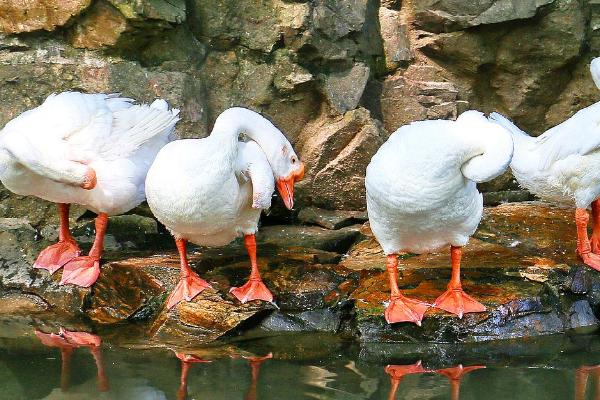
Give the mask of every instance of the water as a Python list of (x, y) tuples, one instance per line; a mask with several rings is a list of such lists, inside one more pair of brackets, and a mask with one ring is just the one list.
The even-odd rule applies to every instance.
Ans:
[[(191, 361), (202, 360), (211, 362), (183, 362), (177, 359), (175, 350), (138, 345), (122, 346), (105, 340), (99, 348), (91, 345), (60, 345), (66, 339), (54, 337), (58, 344), (44, 345), (29, 327), (0, 329), (0, 399), (173, 399), (182, 398), (195, 399), (423, 399), (578, 399), (600, 399), (600, 367), (592, 368), (600, 362), (600, 337), (593, 335), (566, 335), (534, 339), (470, 345), (424, 344), (360, 344), (321, 334), (281, 335), (271, 337), (233, 338), (212, 347), (181, 350), (184, 354), (196, 354)], [(459, 363), (466, 369), (462, 379), (449, 379), (459, 375)], [(422, 372), (402, 376), (405, 371)], [(443, 375), (439, 370), (453, 367)]]

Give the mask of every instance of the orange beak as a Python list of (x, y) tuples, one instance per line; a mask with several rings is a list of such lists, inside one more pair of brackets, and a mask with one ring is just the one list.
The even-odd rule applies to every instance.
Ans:
[(304, 165), (302, 162), (298, 171), (294, 172), (288, 177), (277, 180), (276, 185), (278, 191), (287, 209), (292, 210), (294, 203), (294, 183), (301, 180), (304, 175)]

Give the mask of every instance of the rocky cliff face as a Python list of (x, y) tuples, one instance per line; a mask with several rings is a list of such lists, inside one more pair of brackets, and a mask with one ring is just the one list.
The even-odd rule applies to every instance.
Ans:
[[(49, 93), (71, 89), (90, 91), (116, 91), (146, 102), (160, 95), (183, 111), (178, 131), (182, 137), (205, 137), (218, 113), (235, 104), (258, 110), (273, 120), (291, 138), (310, 168), (298, 192), (300, 207), (310, 205), (333, 209), (364, 209), (363, 179), (365, 167), (380, 144), (403, 123), (428, 118), (453, 118), (467, 108), (506, 113), (525, 129), (537, 134), (595, 101), (597, 95), (586, 65), (600, 50), (600, 3), (594, 0), (381, 0), (218, 0), (209, 2), (198, 0), (4, 0), (0, 6), (0, 96), (3, 100), (0, 126), (23, 111), (39, 104)], [(0, 209), (1, 216), (18, 217), (36, 208), (41, 223), (45, 205), (26, 206), (11, 197), (20, 206)], [(493, 191), (515, 188), (508, 175), (486, 188)]]

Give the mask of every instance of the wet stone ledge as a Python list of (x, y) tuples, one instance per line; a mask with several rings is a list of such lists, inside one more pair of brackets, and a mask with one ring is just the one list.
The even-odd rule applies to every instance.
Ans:
[[(388, 325), (383, 318), (384, 302), (390, 298), (383, 256), (366, 223), (342, 224), (340, 229), (326, 229), (321, 226), (336, 227), (335, 220), (357, 222), (364, 218), (361, 214), (329, 215), (313, 209), (303, 221), (308, 225), (276, 225), (263, 227), (258, 236), (258, 262), (265, 282), (274, 294), (276, 305), (260, 302), (241, 304), (229, 293), (229, 287), (242, 285), (249, 275), (249, 261), (240, 240), (224, 248), (190, 248), (190, 262), (195, 271), (213, 285), (190, 303), (182, 303), (168, 311), (163, 304), (179, 278), (178, 259), (167, 234), (157, 229), (145, 218), (129, 217), (119, 220), (119, 228), (111, 231), (116, 245), (106, 253), (99, 280), (90, 290), (59, 285), (60, 271), (53, 276), (31, 267), (39, 251), (52, 242), (22, 219), (0, 219), (0, 315), (23, 315), (48, 324), (64, 320), (93, 332), (111, 332), (115, 340), (146, 346), (190, 346), (210, 343), (218, 339), (239, 340), (277, 335), (286, 332), (327, 332), (366, 343), (475, 342), (547, 335), (569, 331), (590, 332), (600, 325), (600, 274), (581, 264), (575, 256), (575, 232), (572, 210), (553, 207), (541, 203), (525, 202), (487, 208), (479, 230), (463, 252), (463, 289), (489, 307), (486, 312), (466, 315), (461, 319), (436, 309), (427, 310), (422, 327), (407, 323)], [(399, 287), (408, 296), (431, 302), (444, 291), (450, 276), (449, 255), (447, 251), (428, 255), (402, 255)], [(85, 245), (85, 229), (79, 229), (77, 238)]]

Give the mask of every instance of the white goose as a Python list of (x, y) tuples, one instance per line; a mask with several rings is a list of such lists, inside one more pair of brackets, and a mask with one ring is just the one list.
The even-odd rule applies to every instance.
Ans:
[(397, 280), (398, 254), (402, 252), (423, 253), (432, 251), (451, 244), (452, 277), (448, 285), (448, 290), (435, 301), (435, 306), (460, 316), (464, 313), (485, 311), (485, 307), (462, 291), (460, 280), (460, 265), (461, 249), (476, 229), (481, 218), (483, 207), (483, 199), (476, 187), (476, 182), (487, 181), (501, 174), (509, 164), (514, 149), (509, 132), (489, 122), (480, 112), (468, 111), (459, 116), (456, 121), (436, 120), (414, 122), (398, 129), (378, 151), (371, 160), (366, 173), (367, 207), (372, 231), (387, 256), (387, 269), (390, 281), (391, 298), (385, 312), (386, 319), (389, 323), (407, 321), (420, 325), (423, 315), (429, 304), (403, 296), (398, 289)]
[[(47, 269), (52, 273), (64, 266), (61, 284), (70, 283), (85, 287), (92, 286), (100, 273), (99, 264), (109, 215), (120, 214), (133, 208), (145, 199), (144, 184), (146, 173), (159, 149), (169, 141), (178, 118), (176, 109), (169, 111), (165, 100), (157, 100), (151, 105), (133, 105), (133, 100), (113, 94), (87, 94), (76, 92), (65, 92), (51, 95), (38, 107), (23, 113), (8, 123), (0, 133), (0, 180), (11, 191), (21, 195), (32, 195), (58, 204), (60, 220), (59, 242), (42, 250), (33, 267)], [(80, 250), (70, 233), (68, 216), (70, 203), (80, 204), (98, 214), (96, 221), (96, 238), (88, 256), (79, 256)]]
[[(577, 228), (577, 252), (585, 264), (600, 271), (600, 194), (600, 101), (579, 111), (562, 123), (548, 130), (538, 137), (531, 137), (521, 130), (501, 114), (492, 113), (489, 119), (508, 129), (512, 133), (515, 147), (515, 153), (510, 166), (513, 173), (520, 185), (544, 200), (563, 204), (576, 205), (575, 220)], [(600, 89), (600, 57), (592, 61), (590, 68), (595, 83)], [(593, 229), (591, 241), (588, 237), (587, 228), (589, 217), (587, 209), (591, 206), (592, 211)]]
[[(287, 208), (293, 208), (293, 196), (294, 182), (302, 178), (304, 169), (288, 140), (275, 126), (259, 114), (244, 108), (229, 108), (216, 119), (211, 135), (203, 139), (190, 139), (171, 142), (160, 151), (148, 173), (146, 187), (148, 204), (156, 217), (170, 230), (175, 238), (181, 261), (181, 274), (179, 282), (167, 301), (167, 307), (171, 308), (184, 299), (189, 301), (210, 285), (191, 270), (187, 262), (186, 249), (187, 241), (206, 246), (218, 246), (227, 244), (240, 235), (244, 235), (244, 241), (251, 260), (251, 273), (249, 281), (242, 287), (230, 289), (232, 293), (242, 302), (258, 299), (272, 302), (273, 296), (261, 280), (256, 261), (256, 248), (255, 235), (261, 210), (269, 208), (274, 188), (273, 178)], [(244, 143), (238, 140), (243, 132), (252, 140)]]

